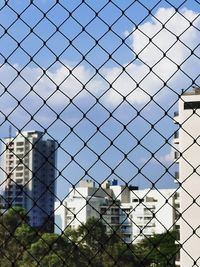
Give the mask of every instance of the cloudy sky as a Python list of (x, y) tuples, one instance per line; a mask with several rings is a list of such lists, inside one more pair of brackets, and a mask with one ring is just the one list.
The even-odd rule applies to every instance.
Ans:
[(200, 50), (199, 46), (200, 6), (197, 1), (117, 1), (101, 0), (67, 1), (39, 0), (33, 0), (31, 6), (27, 0), (0, 1), (0, 108), (1, 137), (8, 136), (9, 125), (12, 125), (13, 136), (17, 129), (26, 130), (32, 129), (41, 130), (47, 129), (48, 135), (61, 143), (58, 153), (58, 169), (63, 173), (58, 178), (57, 192), (59, 197), (65, 197), (69, 183), (74, 184), (85, 177), (101, 182), (106, 179), (118, 178), (122, 183), (126, 182), (138, 185), (142, 187), (151, 186), (153, 181), (156, 187), (172, 187), (174, 170), (172, 138), (177, 126), (173, 124), (173, 114), (177, 107), (177, 102), (182, 89), (187, 90), (199, 84)]

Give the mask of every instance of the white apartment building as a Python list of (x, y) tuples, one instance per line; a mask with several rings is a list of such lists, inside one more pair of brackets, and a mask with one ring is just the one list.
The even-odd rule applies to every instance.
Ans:
[(132, 239), (135, 243), (139, 241), (144, 238), (147, 238), (155, 234), (159, 234), (163, 233), (167, 231), (172, 231), (174, 228), (175, 212), (174, 208), (175, 200), (175, 189), (142, 189), (135, 191), (135, 190), (131, 192), (131, 204), (130, 217), (132, 224)]
[(2, 139), (2, 155), (3, 157), (2, 168), (4, 172), (3, 182), (3, 186), (5, 205), (8, 208), (12, 206), (20, 206), (26, 209), (30, 220), (30, 224), (34, 227), (44, 227), (45, 230), (52, 231), (54, 223), (54, 205), (56, 170), (56, 153), (57, 143), (53, 140), (44, 140), (42, 132), (36, 131), (25, 131), (17, 134), (16, 137)]
[(130, 186), (128, 187), (117, 184), (116, 179), (112, 183), (107, 182), (96, 188), (95, 185), (92, 181), (81, 181), (79, 185), (75, 188), (70, 190), (70, 195), (61, 203), (56, 201), (55, 208), (55, 232), (60, 233), (68, 227), (71, 227), (77, 229), (79, 225), (84, 224), (90, 217), (102, 218), (102, 220), (107, 226), (108, 233), (111, 228), (109, 227), (119, 227), (122, 233), (124, 241), (128, 243), (132, 242), (137, 243), (143, 238), (164, 232), (168, 230), (172, 230), (174, 225), (174, 189), (168, 189), (154, 190), (146, 189), (140, 190), (136, 187)]
[(62, 203), (58, 202), (55, 203), (55, 232), (60, 233), (64, 231), (68, 227), (73, 229), (77, 229), (81, 224), (85, 224), (89, 218), (93, 217), (101, 220), (105, 223), (108, 232), (113, 228), (119, 226), (120, 222), (120, 216), (121, 212), (120, 207), (120, 203), (118, 200), (114, 201), (112, 197), (112, 192), (107, 182), (100, 187), (95, 187), (95, 183), (93, 181), (83, 180), (79, 182), (79, 186), (75, 188), (70, 188), (69, 195)]
[(178, 176), (180, 184), (179, 194), (180, 210), (181, 216), (176, 225), (180, 228), (180, 242), (181, 246), (180, 253), (180, 259), (176, 261), (177, 266), (185, 267), (192, 266), (200, 266), (200, 255), (199, 251), (200, 243), (200, 180), (199, 182), (200, 174), (200, 157), (199, 159), (200, 151), (200, 88), (195, 88), (190, 92), (183, 93), (179, 101), (179, 114), (176, 114), (174, 121), (180, 125), (179, 133), (176, 137), (174, 141), (175, 148), (177, 149), (175, 153), (175, 159), (179, 166), (179, 174)]

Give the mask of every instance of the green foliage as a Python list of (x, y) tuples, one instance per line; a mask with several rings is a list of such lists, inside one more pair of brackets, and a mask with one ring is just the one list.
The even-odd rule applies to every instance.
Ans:
[(176, 249), (175, 241), (176, 237), (174, 232), (158, 235), (142, 240), (138, 245), (126, 244), (123, 241), (120, 229), (114, 229), (110, 228), (110, 232), (108, 233), (105, 225), (99, 220), (92, 218), (75, 230), (68, 227), (64, 234), (60, 235), (49, 233), (39, 233), (29, 225), (25, 210), (18, 208), (14, 208), (0, 216), (0, 258), (1, 256), (0, 266), (5, 267), (9, 267), (13, 266), (20, 267), (34, 267), (38, 266), (53, 267), (61, 266), (80, 267), (94, 266), (97, 267), (112, 267), (116, 266), (135, 267), (148, 267), (152, 266), (159, 267), (166, 267), (174, 266)]
[(26, 212), (23, 208), (19, 207), (11, 207), (2, 217), (1, 215), (0, 221), (1, 227), (2, 227), (8, 232), (13, 233), (19, 225), (23, 223), (27, 223), (28, 221), (28, 215), (27, 217)]
[(62, 238), (55, 234), (49, 233), (45, 233), (35, 242), (31, 244), (31, 246), (24, 253), (23, 259), (21, 263), (21, 266), (35, 266), (39, 263), (43, 266), (52, 266), (50, 267), (57, 266), (62, 266), (64, 260), (60, 252), (62, 252), (62, 248), (65, 248), (66, 244)]
[(77, 243), (79, 238), (79, 234), (77, 230), (73, 229), (72, 230), (69, 226), (65, 231), (63, 237), (64, 238), (70, 242), (72, 242)]
[(106, 226), (101, 221), (94, 218), (89, 218), (85, 225), (84, 224), (79, 227), (77, 231), (78, 231), (79, 236), (81, 239), (81, 241), (90, 247), (94, 250), (98, 250), (102, 246), (108, 241), (108, 237), (106, 233)]
[(15, 239), (20, 242), (20, 244), (24, 247), (22, 248), (26, 248), (28, 247), (37, 239), (38, 235), (36, 231), (31, 227), (27, 224), (22, 224), (16, 228), (14, 235)]
[(13, 266), (17, 266), (18, 262), (27, 246), (31, 242), (30, 237), (34, 238), (33, 237), (34, 233), (32, 228), (27, 225), (28, 219), (25, 210), (19, 207), (13, 207), (0, 217), (0, 248), (1, 266), (6, 267)]
[(168, 233), (159, 234), (152, 236), (154, 237), (146, 238), (137, 245), (137, 252), (139, 256), (143, 259), (142, 264), (144, 264), (140, 266), (149, 266), (162, 267), (166, 267), (175, 266), (175, 256), (177, 251), (177, 247), (175, 243), (176, 237), (176, 232), (166, 232)]

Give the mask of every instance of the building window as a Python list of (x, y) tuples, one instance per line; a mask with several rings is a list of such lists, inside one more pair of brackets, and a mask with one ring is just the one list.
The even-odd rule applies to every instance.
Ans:
[(16, 173), (16, 177), (22, 177), (23, 175), (23, 173), (21, 171), (20, 173)]
[(111, 209), (111, 215), (119, 215), (119, 209), (118, 208), (116, 209)]
[(101, 214), (106, 214), (107, 213), (107, 209), (105, 208), (101, 208), (100, 211)]
[(158, 200), (153, 197), (148, 197), (147, 195), (146, 200), (146, 202), (157, 202)]
[(25, 144), (22, 142), (18, 142), (17, 141), (16, 146), (23, 146)]
[(16, 179), (16, 183), (18, 184), (23, 183), (23, 179)]
[(111, 217), (111, 224), (119, 224), (119, 217)]
[(185, 102), (184, 105), (184, 109), (199, 109), (200, 107), (200, 101), (193, 101), (191, 102)]

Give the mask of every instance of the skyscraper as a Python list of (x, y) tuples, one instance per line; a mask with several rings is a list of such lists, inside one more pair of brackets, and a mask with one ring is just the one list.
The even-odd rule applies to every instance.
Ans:
[(42, 132), (36, 131), (25, 131), (17, 134), (16, 137), (3, 139), (3, 162), (4, 180), (3, 178), (5, 204), (7, 208), (14, 206), (19, 206), (25, 208), (29, 217), (30, 225), (34, 227), (49, 231), (53, 231), (54, 221), (54, 203), (56, 179), (56, 156), (57, 144), (55, 140), (45, 140)]

